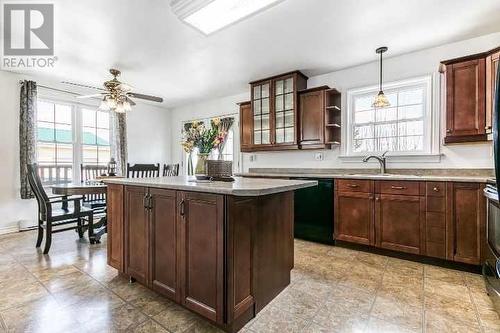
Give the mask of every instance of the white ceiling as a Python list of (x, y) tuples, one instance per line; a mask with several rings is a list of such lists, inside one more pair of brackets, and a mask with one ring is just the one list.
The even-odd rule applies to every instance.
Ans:
[(131, 84), (140, 92), (165, 97), (164, 107), (170, 107), (208, 98), (223, 96), (244, 91), (249, 81), (298, 68), (308, 75), (316, 75), (367, 62), (376, 60), (375, 48), (382, 45), (389, 46), (388, 57), (451, 42), (500, 31), (500, 0), (286, 0), (269, 9), (207, 37), (177, 19), (169, 8), (169, 0), (55, 0), (56, 34), (55, 52), (58, 57), (56, 68), (41, 73), (53, 79), (96, 85), (108, 78), (107, 68), (114, 67), (121, 69), (123, 81)]

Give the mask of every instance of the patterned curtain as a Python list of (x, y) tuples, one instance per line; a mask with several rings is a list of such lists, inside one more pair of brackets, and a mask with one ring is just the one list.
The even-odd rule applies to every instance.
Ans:
[(20, 94), (20, 115), (19, 130), (20, 152), (20, 181), (21, 185), (20, 190), (21, 199), (29, 199), (34, 197), (34, 195), (29, 184), (27, 176), (27, 165), (30, 164), (36, 163), (36, 117), (37, 95), (37, 84), (33, 81), (25, 81), (22, 82)]
[(118, 175), (126, 175), (127, 155), (127, 145), (126, 122), (126, 113), (117, 113), (113, 111), (110, 111), (111, 115), (112, 129), (111, 151), (111, 156), (115, 158), (117, 165), (117, 171)]
[(218, 158), (219, 160), (223, 160), (223, 152), (226, 142), (228, 134), (229, 129), (231, 128), (234, 122), (234, 118), (232, 117), (228, 117), (224, 118), (221, 118), (218, 127), (219, 132), (221, 132), (225, 133), (223, 139), (222, 143), (219, 146)]

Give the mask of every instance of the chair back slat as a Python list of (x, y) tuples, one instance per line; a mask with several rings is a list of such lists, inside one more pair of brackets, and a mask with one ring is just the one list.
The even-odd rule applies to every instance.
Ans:
[(160, 171), (160, 165), (159, 163), (155, 164), (137, 164), (131, 165), (127, 162), (127, 178), (148, 178), (159, 177)]
[(164, 164), (163, 169), (163, 176), (165, 177), (169, 177), (178, 176), (179, 172), (179, 164)]
[(39, 212), (42, 218), (47, 218), (47, 206), (49, 203), (49, 199), (42, 184), (40, 177), (38, 173), (38, 166), (35, 162), (34, 164), (26, 164), (27, 170), (28, 181), (37, 201), (39, 209)]
[(85, 182), (90, 180), (94, 180), (99, 176), (102, 174), (106, 173), (107, 169), (107, 166), (99, 165), (87, 165), (81, 164), (80, 166), (81, 182)]

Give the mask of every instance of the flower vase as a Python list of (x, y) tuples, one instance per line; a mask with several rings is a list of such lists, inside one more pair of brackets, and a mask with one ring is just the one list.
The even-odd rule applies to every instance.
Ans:
[(208, 160), (209, 156), (209, 154), (207, 153), (199, 153), (195, 171), (195, 175), (206, 175), (206, 161)]
[(194, 170), (192, 156), (192, 152), (189, 152), (187, 164), (187, 170), (188, 176), (193, 176), (194, 174)]

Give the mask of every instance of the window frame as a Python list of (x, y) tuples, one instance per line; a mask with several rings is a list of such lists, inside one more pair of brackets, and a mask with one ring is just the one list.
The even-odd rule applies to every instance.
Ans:
[[(436, 141), (436, 132), (439, 137), (439, 120), (434, 116), (433, 105), (435, 101), (433, 94), (435, 85), (433, 75), (426, 75), (408, 79), (386, 83), (384, 83), (384, 92), (388, 93), (394, 90), (398, 90), (411, 87), (423, 86), (424, 90), (423, 133), (423, 149), (418, 151), (389, 151), (388, 155), (415, 157), (432, 155), (436, 154), (436, 147), (435, 142), (440, 140), (438, 137)], [(369, 154), (381, 154), (385, 152), (383, 151), (355, 152), (353, 148), (354, 140), (354, 131), (355, 123), (354, 118), (355, 114), (354, 109), (354, 101), (356, 97), (370, 94), (374, 96), (378, 93), (379, 89), (378, 84), (366, 87), (351, 89), (347, 91), (347, 101), (346, 128), (344, 151), (343, 157), (363, 157)], [(437, 124), (433, 125), (433, 120)]]
[[(97, 110), (98, 106), (91, 103), (85, 104), (87, 103), (72, 102), (66, 98), (60, 98), (52, 96), (52, 94), (39, 94), (36, 101), (42, 101), (58, 105), (65, 105), (71, 107), (72, 131), (73, 160), (72, 161), (72, 179), (69, 180), (74, 183), (81, 183), (80, 165), (83, 163), (83, 124), (82, 109), (89, 109), (109, 113), (109, 111), (103, 111)], [(113, 128), (112, 127), (112, 118), (110, 113), (109, 122), (109, 143), (111, 154), (113, 152), (111, 147), (112, 143)], [(40, 142), (45, 142), (38, 140), (38, 117), (36, 114), (36, 146)], [(88, 143), (84, 145), (90, 146)], [(37, 163), (38, 161), (38, 154), (37, 156)]]

